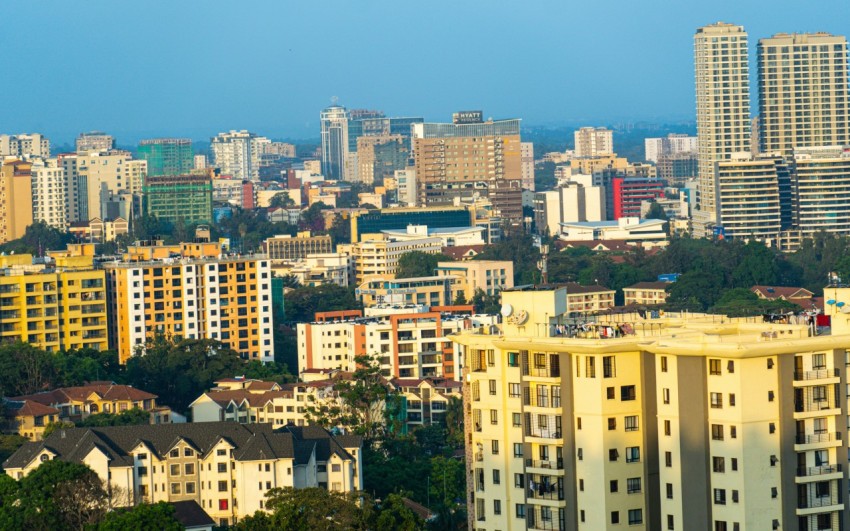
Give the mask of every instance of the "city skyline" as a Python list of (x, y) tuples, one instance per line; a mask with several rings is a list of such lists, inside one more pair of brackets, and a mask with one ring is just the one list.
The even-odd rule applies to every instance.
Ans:
[[(827, 32), (845, 36), (850, 28), (838, 14), (848, 9), (837, 1), (808, 6), (778, 1), (741, 6), (726, 1), (700, 7), (657, 2), (636, 4), (608, 1), (578, 7), (540, 1), (519, 11), (509, 4), (474, 2), (460, 6), (430, 5), (424, 8), (378, 2), (355, 7), (339, 4), (331, 17), (327, 6), (256, 4), (254, 10), (235, 11), (215, 2), (202, 11), (182, 4), (146, 3), (144, 7), (98, 3), (84, 13), (61, 3), (7, 6), (8, 24), (0, 41), (7, 44), (27, 42), (28, 53), (8, 54), (0, 60), (0, 70), (21, 74), (28, 88), (0, 104), (0, 120), (9, 131), (38, 131), (67, 144), (82, 131), (104, 130), (125, 143), (156, 136), (188, 136), (198, 141), (230, 129), (248, 129), (269, 137), (312, 138), (319, 135), (319, 113), (336, 95), (346, 108), (381, 108), (390, 116), (421, 115), (429, 121), (444, 121), (454, 110), (476, 108), (495, 118), (521, 117), (525, 126), (584, 122), (591, 126), (613, 121), (694, 120), (692, 41), (695, 28), (720, 21), (743, 25), (750, 36), (749, 56), (753, 62), (757, 40), (782, 32)], [(32, 28), (43, 28), (33, 40)], [(613, 9), (621, 16), (609, 18)]]

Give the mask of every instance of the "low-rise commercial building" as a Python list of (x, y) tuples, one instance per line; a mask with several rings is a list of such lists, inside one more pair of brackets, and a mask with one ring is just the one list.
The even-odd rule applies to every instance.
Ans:
[(291, 262), (299, 261), (312, 254), (333, 253), (333, 244), (329, 235), (311, 235), (310, 231), (298, 232), (295, 237), (288, 235), (277, 235), (263, 241), (263, 251), (268, 255), (270, 260), (277, 260)]
[(561, 223), (561, 230), (560, 239), (565, 241), (622, 240), (633, 245), (640, 245), (646, 248), (667, 246), (668, 239), (663, 220), (644, 220), (634, 217), (627, 217), (612, 221), (590, 222), (569, 222)]

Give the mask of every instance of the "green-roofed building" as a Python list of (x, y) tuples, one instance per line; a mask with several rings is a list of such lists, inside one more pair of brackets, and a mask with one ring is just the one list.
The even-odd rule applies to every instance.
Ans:
[(162, 220), (166, 220), (172, 223), (181, 220), (186, 224), (208, 223), (212, 222), (212, 179), (206, 175), (188, 174), (190, 175), (148, 176), (143, 187), (144, 197), (144, 210), (147, 215), (153, 215)]
[(154, 139), (142, 140), (138, 147), (138, 158), (146, 160), (148, 165), (147, 176), (180, 175), (188, 173), (194, 168), (194, 154), (191, 140), (182, 138), (160, 138)]

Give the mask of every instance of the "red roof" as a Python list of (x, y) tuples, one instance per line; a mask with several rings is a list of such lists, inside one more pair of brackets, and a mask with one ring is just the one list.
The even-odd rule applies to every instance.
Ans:
[[(50, 415), (57, 415), (61, 413), (58, 409), (29, 400), (25, 400), (16, 404), (15, 402), (6, 402), (6, 414), (10, 417), (17, 417), (32, 416), (34, 417)], [(21, 407), (16, 407), (19, 403)]]
[(69, 387), (11, 398), (11, 400), (31, 400), (49, 406), (60, 404), (66, 404), (73, 401), (86, 402), (94, 392), (104, 400), (109, 401), (127, 400), (134, 401), (140, 401), (156, 399), (156, 395), (125, 385), (97, 383), (83, 386)]
[(444, 247), (442, 249), (442, 254), (450, 257), (454, 260), (462, 260), (474, 257), (479, 254), (484, 250), (485, 246), (484, 244), (478, 244), (476, 245), (467, 245)]
[(763, 298), (771, 300), (778, 299), (792, 300), (793, 299), (811, 299), (814, 294), (810, 291), (800, 287), (773, 286), (758, 285), (751, 287), (751, 291)]
[(636, 246), (630, 244), (625, 240), (589, 240), (569, 241), (557, 240), (554, 245), (560, 249), (566, 248), (585, 247), (597, 251), (611, 251), (630, 252), (635, 250)]

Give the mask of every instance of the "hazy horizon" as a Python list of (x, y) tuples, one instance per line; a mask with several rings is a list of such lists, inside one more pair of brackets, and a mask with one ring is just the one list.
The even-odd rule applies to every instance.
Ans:
[(81, 131), (102, 130), (131, 143), (148, 136), (185, 136), (201, 141), (229, 129), (247, 129), (272, 138), (317, 139), (320, 111), (336, 96), (345, 107), (382, 109), (390, 116), (421, 116), (434, 121), (448, 120), (456, 109), (483, 109), (485, 116), (522, 118), (526, 127), (569, 124), (602, 125), (624, 122), (678, 123), (694, 120), (693, 65), (693, 33), (697, 27), (721, 20), (744, 25), (750, 37), (752, 88), (756, 87), (754, 55), (756, 40), (781, 32), (827, 31), (846, 36), (850, 29), (850, 4), (833, 0), (816, 3), (781, 1), (742, 4), (728, 0), (700, 4), (655, 0), (640, 3), (608, 0), (576, 5), (553, 1), (529, 3), (480, 1), (415, 4), (381, 1), (354, 3), (335, 1), (297, 5), (279, 2), (227, 3), (219, 1), (194, 3), (153, 0), (142, 3), (94, 1), (81, 4), (52, 1), (4, 4), (6, 24), (0, 38), (6, 52), (0, 58), (0, 68), (7, 80), (6, 98), (0, 101), (0, 133), (43, 132), (57, 145), (70, 143)]

